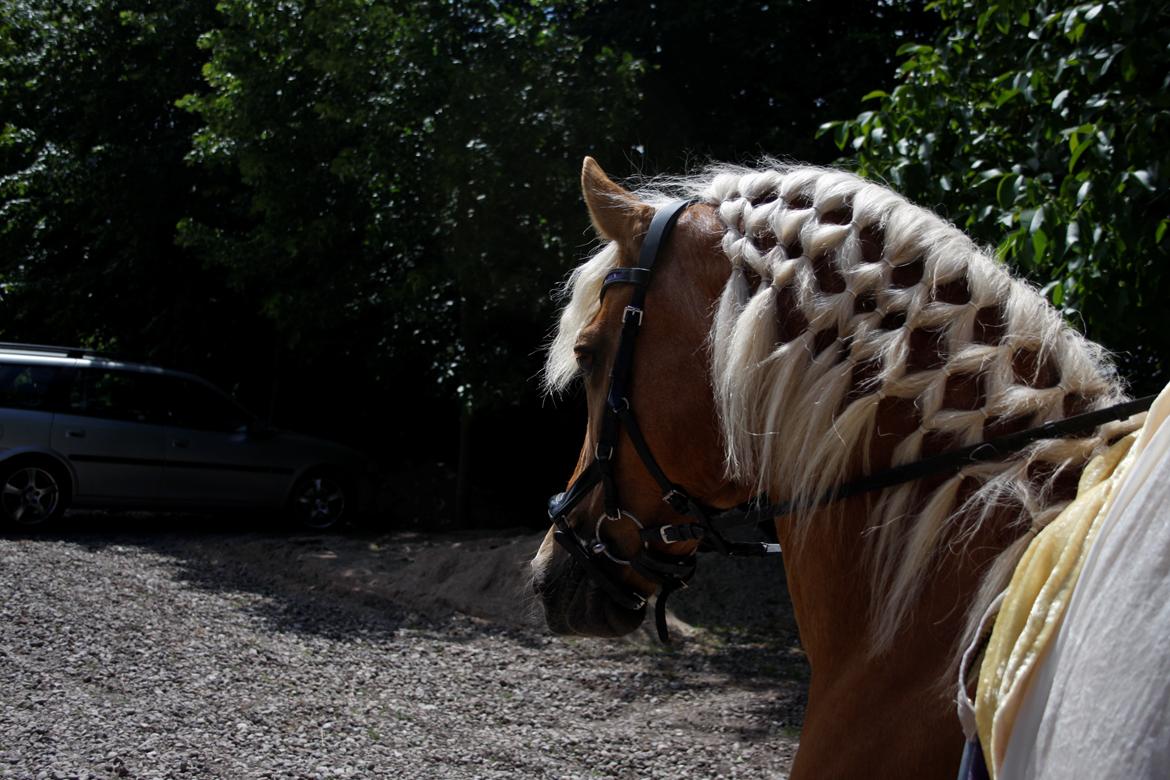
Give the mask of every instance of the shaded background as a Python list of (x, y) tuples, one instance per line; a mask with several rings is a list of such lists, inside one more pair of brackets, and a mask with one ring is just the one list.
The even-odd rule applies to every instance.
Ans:
[(1167, 299), (1167, 176), (1170, 152), (1170, 12), (1166, 3), (974, 2), (726, 2), (394, 2), (387, 0), (160, 2), (0, 0), (0, 340), (74, 344), (203, 374), (276, 425), (343, 440), (374, 455), (385, 479), (376, 523), (446, 526), (541, 525), (544, 497), (565, 482), (575, 460), (584, 414), (579, 398), (541, 399), (536, 378), (556, 307), (550, 292), (593, 245), (577, 179), (582, 156), (592, 153), (614, 176), (688, 172), (710, 161), (750, 162), (764, 154), (859, 168), (961, 225), (1036, 283), (1073, 323), (1114, 350), (1137, 391), (1165, 382), (1170, 336), (1161, 307)]

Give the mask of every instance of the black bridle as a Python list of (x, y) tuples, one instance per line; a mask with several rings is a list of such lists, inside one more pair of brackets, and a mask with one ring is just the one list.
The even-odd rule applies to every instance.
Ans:
[[(629, 399), (635, 340), (643, 322), (645, 297), (662, 244), (682, 212), (695, 201), (678, 200), (657, 211), (644, 238), (636, 266), (612, 269), (604, 279), (601, 296), (613, 285), (632, 285), (633, 293), (623, 313), (621, 330), (593, 459), (564, 492), (552, 496), (547, 503), (556, 541), (581, 564), (593, 581), (620, 606), (633, 611), (643, 609), (648, 599), (620, 579), (621, 568), (629, 567), (659, 588), (656, 604), (656, 626), (661, 641), (669, 642), (665, 616), (665, 602), (671, 593), (685, 586), (695, 572), (698, 551), (712, 551), (731, 556), (760, 556), (780, 554), (780, 544), (729, 540), (717, 528), (760, 523), (785, 515), (936, 474), (956, 471), (971, 463), (998, 460), (1032, 442), (1091, 430), (1105, 422), (1124, 418), (1149, 408), (1154, 395), (1068, 418), (892, 468), (835, 487), (816, 500), (803, 504), (793, 502), (771, 503), (762, 495), (734, 509), (721, 510), (705, 505), (667, 477), (646, 442)], [(633, 515), (621, 509), (612, 465), (619, 433), (623, 428), (645, 468), (662, 490), (662, 498), (677, 514), (691, 518), (692, 522), (644, 527)], [(604, 513), (596, 522), (592, 540), (583, 540), (568, 522), (569, 513), (600, 484), (603, 490)], [(620, 558), (611, 551), (600, 533), (605, 522), (619, 522), (626, 517), (637, 526), (642, 546), (629, 558)], [(690, 541), (700, 542), (697, 548), (685, 555), (662, 553), (651, 545), (658, 543), (669, 545)]]
[[(650, 546), (657, 541), (667, 545), (689, 541), (700, 541), (704, 547), (727, 555), (756, 556), (780, 553), (778, 543), (729, 541), (718, 532), (711, 520), (722, 513), (697, 501), (685, 489), (670, 480), (656, 460), (641, 431), (628, 397), (636, 336), (642, 324), (646, 292), (662, 244), (681, 213), (692, 201), (680, 200), (657, 211), (644, 238), (636, 266), (612, 269), (604, 279), (601, 296), (614, 284), (632, 285), (633, 293), (622, 314), (622, 327), (592, 461), (563, 492), (552, 497), (547, 504), (556, 539), (585, 569), (594, 582), (622, 607), (637, 611), (646, 605), (646, 598), (621, 580), (619, 568), (627, 566), (660, 588), (656, 604), (656, 622), (660, 639), (668, 641), (664, 605), (670, 593), (684, 586), (694, 574), (697, 558), (695, 551), (685, 555), (663, 554)], [(619, 433), (623, 428), (644, 466), (661, 489), (663, 500), (678, 514), (691, 517), (694, 522), (645, 528), (633, 515), (621, 509), (612, 465)], [(593, 540), (584, 541), (568, 523), (569, 513), (600, 483), (603, 489), (604, 515), (597, 520)], [(601, 537), (603, 523), (625, 518), (638, 525), (641, 547), (628, 560), (614, 555)]]

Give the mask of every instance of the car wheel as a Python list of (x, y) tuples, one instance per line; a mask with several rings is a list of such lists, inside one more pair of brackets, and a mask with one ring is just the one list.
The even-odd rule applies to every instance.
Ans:
[(344, 482), (335, 476), (327, 473), (317, 472), (302, 478), (293, 489), (290, 501), (290, 511), (295, 521), (302, 527), (315, 530), (324, 530), (337, 527), (347, 516), (349, 495)]
[(0, 520), (7, 525), (29, 527), (39, 526), (54, 520), (64, 512), (69, 500), (68, 488), (55, 470), (38, 464), (25, 463), (15, 466), (10, 466), (0, 471)]

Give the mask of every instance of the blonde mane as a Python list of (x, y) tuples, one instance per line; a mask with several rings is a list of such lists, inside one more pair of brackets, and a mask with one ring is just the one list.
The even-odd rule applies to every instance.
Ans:
[[(1125, 395), (1105, 352), (1071, 329), (1032, 287), (1015, 278), (956, 228), (885, 188), (843, 171), (772, 163), (762, 170), (723, 167), (636, 193), (651, 204), (672, 196), (694, 197), (716, 208), (724, 229), (721, 246), (733, 269), (715, 310), (710, 334), (711, 378), (724, 437), (727, 478), (782, 500), (810, 501), (835, 485), (867, 472), (880, 408), (911, 420), (888, 465), (912, 462), (932, 452), (961, 446), (1123, 400)], [(873, 652), (885, 651), (914, 607), (926, 576), (944, 548), (970, 540), (988, 517), (1007, 506), (1018, 507), (1019, 523), (1035, 532), (1053, 519), (1065, 503), (1054, 491), (1057, 480), (1084, 465), (1116, 432), (1134, 425), (1105, 428), (1090, 438), (1039, 441), (1005, 461), (968, 466), (924, 496), (915, 483), (889, 490), (873, 506), (864, 540), (876, 598), (871, 623)], [(549, 391), (565, 388), (577, 371), (571, 348), (578, 332), (595, 314), (603, 274), (617, 263), (617, 249), (608, 244), (572, 273), (564, 289), (569, 298), (550, 348), (544, 376)], [(1025, 534), (994, 561), (969, 612), (977, 619), (1005, 584), (1031, 534)]]

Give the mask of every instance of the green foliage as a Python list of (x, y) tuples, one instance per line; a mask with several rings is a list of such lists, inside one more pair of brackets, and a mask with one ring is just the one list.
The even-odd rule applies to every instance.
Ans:
[(1170, 245), (1166, 240), (1170, 162), (1170, 8), (1165, 3), (1124, 0), (1104, 2), (941, 0), (933, 5), (946, 25), (932, 45), (903, 45), (898, 84), (890, 91), (874, 91), (864, 97), (875, 105), (854, 119), (822, 125), (863, 174), (880, 178), (923, 205), (941, 212), (981, 241), (997, 244), (1000, 256), (1037, 283), (1066, 315), (1082, 320), (1089, 335), (1115, 350), (1128, 350), (1122, 362), (1138, 386), (1166, 381), (1170, 367), (1170, 332), (1161, 323), (1170, 287)]
[(812, 162), (827, 162), (836, 154), (830, 142), (813, 139), (817, 126), (854, 108), (859, 93), (874, 86), (875, 73), (891, 81), (899, 43), (935, 32), (939, 24), (935, 14), (924, 12), (922, 0), (834, 0), (833, 5), (805, 0), (721, 0), (674, 0), (669, 3), (598, 3), (591, 11), (587, 23), (593, 34), (646, 62), (646, 72), (641, 82), (643, 99), (626, 132), (642, 147), (635, 164), (650, 170), (677, 173), (698, 160), (753, 163), (763, 154)]
[(536, 368), (531, 352), (539, 340), (531, 324), (550, 318), (547, 294), (579, 251), (576, 226), (582, 224), (575, 174), (583, 151), (614, 146), (618, 126), (631, 107), (639, 62), (610, 48), (591, 49), (585, 37), (573, 31), (583, 4), (570, 2), (476, 4), (330, 0), (262, 6), (248, 0), (226, 0), (219, 5), (222, 20), (199, 41), (209, 59), (203, 71), (211, 90), (189, 94), (180, 104), (203, 118), (190, 159), (200, 166), (219, 166), (240, 176), (233, 208), (217, 219), (184, 221), (182, 240), (228, 270), (234, 287), (263, 302), (263, 309), (294, 344), (311, 332), (319, 345), (322, 331), (381, 345), (375, 368), (389, 373), (399, 357), (426, 355), (434, 379), (473, 407), (516, 396)]
[(84, 0), (0, 0), (0, 280), (0, 337), (55, 342), (60, 339), (129, 350), (138, 355), (190, 355), (210, 348), (190, 322), (210, 318), (234, 319), (239, 303), (223, 293), (222, 280), (204, 270), (198, 259), (173, 247), (174, 227), (180, 216), (201, 207), (192, 195), (209, 182), (183, 161), (196, 121), (174, 106), (174, 97), (199, 86), (201, 56), (194, 42), (214, 12), (212, 3), (184, 3), (163, 12), (146, 0), (116, 4)]

